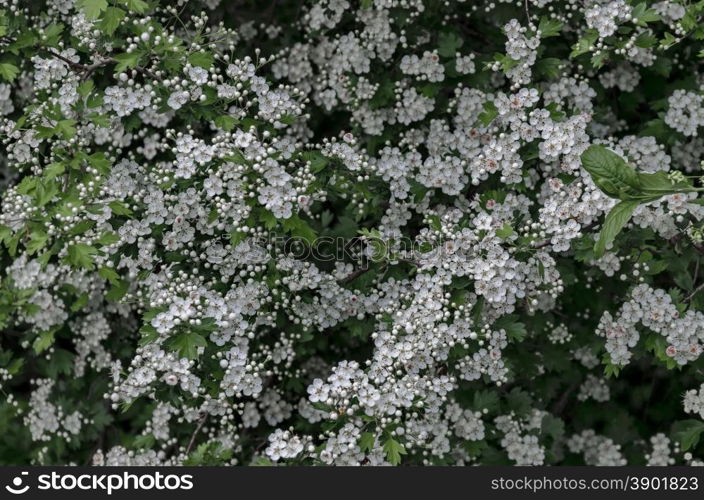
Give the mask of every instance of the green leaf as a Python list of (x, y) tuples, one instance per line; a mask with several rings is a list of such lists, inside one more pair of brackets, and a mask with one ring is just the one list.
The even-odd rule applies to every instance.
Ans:
[(652, 333), (645, 338), (644, 346), (647, 350), (652, 352), (658, 360), (665, 364), (668, 369), (673, 369), (677, 366), (677, 362), (670, 356), (667, 353), (668, 342), (664, 337), (658, 334)]
[(197, 333), (193, 332), (183, 332), (170, 339), (167, 343), (167, 346), (172, 350), (176, 351), (181, 358), (195, 359), (198, 355), (198, 347), (207, 347), (207, 342), (204, 337)]
[(239, 120), (229, 115), (223, 115), (214, 119), (215, 125), (222, 130), (229, 131), (233, 130), (235, 126), (239, 123)]
[(24, 364), (24, 358), (16, 358), (8, 365), (7, 369), (10, 375), (16, 375), (21, 369)]
[(695, 447), (698, 443), (701, 435), (704, 430), (704, 422), (693, 419), (675, 422), (672, 429), (672, 436), (674, 440), (680, 443), (681, 451), (685, 451)]
[(623, 228), (629, 220), (635, 209), (640, 203), (637, 201), (623, 201), (613, 207), (607, 216), (603, 225), (597, 242), (594, 247), (594, 254), (598, 258), (603, 256), (607, 246), (613, 242), (615, 238)]
[(692, 275), (688, 271), (684, 271), (679, 273), (675, 275), (673, 279), (676, 285), (685, 290), (691, 292), (694, 290), (694, 284)]
[(290, 232), (292, 236), (304, 239), (304, 240), (311, 244), (316, 238), (317, 236), (314, 230), (309, 226), (307, 222), (301, 219), (296, 215), (294, 215), (283, 221), (283, 226), (285, 230)]
[(518, 342), (522, 342), (527, 336), (527, 331), (525, 326), (526, 325), (519, 321), (520, 317), (515, 314), (510, 314), (502, 317), (494, 323), (494, 329), (499, 330), (503, 329), (509, 338)]
[(542, 17), (539, 24), (538, 29), (540, 32), (540, 39), (558, 36), (563, 26), (561, 22), (555, 19), (551, 19), (546, 17)]
[(108, 6), (107, 0), (77, 0), (76, 5), (78, 8), (82, 9), (87, 19), (96, 19), (100, 16), (101, 12), (105, 11)]
[(31, 233), (30, 239), (25, 246), (28, 254), (32, 255), (45, 246), (48, 240), (48, 234), (40, 230), (36, 230)]
[(456, 54), (459, 48), (461, 48), (464, 42), (462, 38), (457, 33), (451, 32), (443, 32), (439, 34), (438, 43), (438, 54), (444, 57), (455, 57)]
[(136, 67), (139, 63), (142, 53), (138, 51), (134, 51), (136, 52), (124, 53), (115, 55), (114, 58), (118, 63), (115, 68), (115, 72), (119, 73), (127, 69)]
[(108, 301), (113, 302), (117, 302), (124, 297), (127, 292), (129, 288), (129, 282), (124, 280), (120, 280), (113, 284), (107, 292), (105, 296)]
[(104, 31), (109, 35), (113, 34), (119, 26), (121, 21), (126, 15), (125, 11), (117, 7), (108, 7), (105, 12), (99, 24), (100, 29)]
[(507, 72), (514, 67), (518, 65), (520, 61), (509, 56), (504, 54), (495, 54), (495, 61), (499, 62), (504, 73)]
[(130, 10), (137, 13), (142, 14), (148, 9), (149, 5), (145, 1), (141, 0), (120, 0), (120, 3), (126, 6)]
[(383, 446), (383, 451), (385, 452), (387, 460), (393, 465), (398, 465), (401, 461), (401, 455), (405, 455), (407, 453), (403, 445), (398, 442), (391, 437), (386, 440)]
[(40, 333), (33, 343), (33, 348), (35, 353), (39, 354), (47, 349), (53, 345), (54, 341), (54, 330), (49, 330)]
[(0, 76), (2, 76), (4, 80), (9, 82), (14, 80), (19, 73), (19, 69), (13, 64), (9, 63), (0, 63)]
[(498, 115), (498, 110), (495, 105), (492, 101), (486, 101), (483, 106), (483, 112), (479, 114), (478, 119), (481, 124), (487, 127)]
[(648, 263), (649, 268), (647, 272), (648, 275), (655, 275), (660, 273), (664, 271), (668, 268), (669, 264), (668, 260), (662, 259), (664, 260), (654, 260)]
[(119, 274), (111, 268), (107, 267), (103, 267), (98, 270), (99, 275), (110, 282), (111, 284), (115, 285), (119, 280)]
[(17, 192), (21, 194), (25, 194), (26, 195), (31, 193), (36, 187), (38, 180), (36, 177), (28, 176), (23, 178), (21, 182), (17, 186)]
[(537, 61), (534, 67), (537, 74), (547, 79), (557, 78), (560, 75), (561, 69), (563, 63), (561, 59), (555, 58), (545, 58)]
[(65, 170), (65, 165), (59, 162), (55, 162), (50, 164), (45, 168), (44, 173), (44, 178), (49, 180), (54, 178), (63, 174)]
[(101, 246), (107, 246), (115, 243), (120, 241), (120, 236), (116, 233), (110, 231), (106, 231), (94, 242)]
[(30, 30), (26, 30), (18, 35), (16, 41), (7, 48), (10, 51), (17, 53), (17, 50), (33, 46), (38, 40), (37, 36), (34, 32)]
[(211, 53), (205, 52), (195, 52), (190, 54), (188, 58), (188, 62), (192, 65), (206, 69), (208, 69), (212, 66), (214, 59)]
[(370, 452), (374, 447), (376, 441), (376, 437), (374, 433), (369, 432), (365, 432), (360, 435), (359, 441), (359, 445), (360, 449), (364, 452)]
[(514, 231), (512, 227), (509, 223), (504, 223), (500, 228), (496, 230), (496, 235), (500, 238), (505, 240), (514, 234)]
[(149, 449), (154, 446), (155, 442), (154, 434), (146, 434), (138, 436), (133, 442), (132, 446), (137, 449)]
[(634, 44), (638, 47), (643, 48), (649, 48), (655, 46), (658, 42), (658, 38), (648, 31), (644, 31), (634, 40)]
[(630, 167), (626, 163), (622, 157), (601, 145), (591, 145), (581, 156), (582, 166), (590, 175), (597, 187), (610, 197), (620, 199), (632, 199), (641, 193), (641, 184), (637, 173)]
[(247, 237), (247, 233), (246, 233), (239, 231), (235, 231), (233, 230), (230, 234), (230, 242), (233, 248), (235, 248)]
[(320, 153), (315, 151), (308, 151), (301, 154), (303, 160), (310, 163), (310, 167), (312, 172), (317, 173), (323, 170), (329, 163), (329, 159)]
[(100, 127), (106, 128), (110, 126), (110, 121), (109, 116), (104, 114), (94, 113), (90, 113), (87, 118), (94, 124)]
[(506, 397), (506, 399), (509, 409), (520, 415), (526, 415), (531, 411), (532, 403), (531, 397), (529, 393), (515, 386)]
[(258, 467), (270, 467), (275, 465), (276, 464), (269, 459), (263, 456), (259, 456), (252, 464), (253, 466)]
[(471, 406), (474, 411), (482, 411), (486, 409), (489, 413), (498, 410), (500, 405), (500, 400), (498, 395), (493, 391), (488, 389), (476, 391), (473, 396), (473, 401)]
[(56, 46), (59, 40), (60, 36), (64, 29), (64, 25), (60, 23), (53, 23), (44, 30), (43, 39), (44, 37), (44, 44), (48, 46)]
[(159, 334), (155, 328), (150, 324), (144, 324), (139, 330), (141, 337), (138, 342), (140, 346), (143, 346), (154, 342), (159, 339)]
[(595, 43), (599, 37), (598, 31), (590, 28), (585, 34), (572, 48), (572, 52), (570, 54), (570, 58), (574, 58), (585, 53), (590, 52)]
[(46, 180), (48, 181), (38, 183), (35, 191), (34, 195), (37, 205), (41, 207), (44, 206), (52, 200), (59, 192), (59, 188), (57, 184), (54, 180)]
[(80, 243), (79, 244), (75, 244), (68, 247), (68, 252), (67, 259), (70, 264), (76, 267), (80, 267), (91, 270), (94, 265), (94, 260), (93, 255), (97, 254), (97, 249), (89, 245)]
[(89, 297), (88, 293), (84, 292), (78, 297), (78, 298), (71, 306), (71, 310), (72, 312), (76, 312), (80, 310), (88, 303)]
[(658, 171), (654, 173), (638, 173), (639, 181), (644, 200), (654, 200), (666, 195), (682, 192), (691, 191), (692, 187), (686, 180), (674, 183), (670, 178), (667, 172), (663, 171)]
[(390, 79), (380, 83), (373, 97), (369, 102), (369, 105), (371, 109), (375, 110), (386, 106), (393, 102), (395, 98), (394, 89), (395, 87)]
[(603, 51), (597, 54), (596, 53), (592, 56), (591, 61), (592, 66), (594, 69), (598, 69), (604, 66), (604, 65), (607, 61), (608, 53)]
[(123, 203), (118, 201), (115, 201), (108, 203), (108, 206), (114, 214), (119, 215), (130, 216), (132, 213), (130, 209)]
[(695, 190), (687, 180), (673, 182), (666, 171), (658, 171), (654, 173), (639, 173), (626, 164), (625, 160), (617, 154), (600, 145), (592, 145), (583, 153), (581, 158), (583, 168), (588, 171), (596, 185), (606, 194), (611, 197), (626, 201), (637, 201), (644, 203), (656, 200), (663, 196), (680, 192), (687, 192)]
[(12, 231), (10, 227), (4, 225), (0, 225), (0, 240), (1, 242), (5, 242), (10, 239), (11, 235), (12, 235)]
[(645, 2), (643, 2), (635, 6), (631, 14), (634, 22), (640, 26), (644, 26), (648, 23), (653, 22), (660, 20), (660, 17), (655, 10), (649, 9)]
[(52, 356), (49, 364), (47, 368), (47, 373), (50, 378), (57, 378), (61, 374), (68, 375), (72, 373), (75, 355), (67, 350), (59, 348), (56, 348)]
[(668, 32), (664, 33), (664, 38), (660, 41), (660, 45), (663, 49), (667, 49), (668, 48), (676, 43), (678, 39), (675, 36)]
[(565, 425), (562, 419), (549, 414), (548, 414), (543, 417), (541, 424), (541, 433), (551, 437), (555, 440), (560, 439), (564, 435), (565, 431)]
[(60, 120), (56, 125), (54, 129), (56, 133), (60, 135), (65, 139), (70, 139), (74, 137), (76, 133), (76, 121), (68, 119), (66, 120)]
[(84, 99), (91, 93), (94, 88), (94, 84), (93, 80), (87, 80), (80, 83), (77, 90), (80, 96)]
[(477, 441), (466, 441), (462, 444), (467, 453), (472, 457), (477, 457), (481, 455), (482, 451), (488, 447), (487, 443), (483, 440)]

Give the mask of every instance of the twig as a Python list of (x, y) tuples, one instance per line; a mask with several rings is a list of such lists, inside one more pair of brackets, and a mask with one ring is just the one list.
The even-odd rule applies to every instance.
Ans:
[(693, 297), (695, 295), (700, 291), (704, 289), (704, 283), (702, 283), (687, 296), (684, 300), (685, 303), (689, 302)]
[(529, 26), (529, 28), (532, 23), (531, 20), (531, 16), (529, 11), (529, 7), (528, 0), (524, 0), (524, 5), (527, 22)]
[(116, 62), (116, 60), (112, 58), (107, 58), (100, 61), (91, 65), (87, 65), (80, 63), (72, 61), (64, 56), (58, 53), (51, 49), (46, 49), (49, 54), (56, 58), (61, 60), (73, 68), (87, 73), (89, 74), (99, 67), (107, 65)]
[[(95, 70), (101, 67), (119, 62), (115, 58), (109, 57), (90, 65), (75, 62), (50, 49), (46, 49), (49, 54), (61, 60), (67, 64), (72, 68), (80, 71), (84, 73), (83, 79), (87, 79)], [(135, 67), (134, 69), (138, 72), (154, 80), (161, 80), (153, 72), (143, 67)]]
[(135, 67), (134, 69), (139, 72), (146, 76), (147, 76), (153, 80), (160, 81), (161, 81), (161, 79), (149, 70), (143, 67)]
[(195, 429), (190, 439), (188, 446), (187, 446), (185, 454), (188, 455), (192, 449), (196, 438), (208, 417), (208, 413), (206, 412), (201, 416)]
[(700, 259), (698, 258), (695, 265), (695, 270), (692, 282), (695, 283), (697, 282), (699, 271)]
[(366, 266), (358, 269), (339, 281), (340, 284), (345, 284), (350, 282), (369, 271), (371, 269), (370, 268), (367, 264)]
[(405, 263), (406, 263), (410, 265), (418, 267), (419, 266), (418, 262), (415, 261), (410, 259), (402, 258), (397, 258), (399, 259), (394, 259), (398, 261), (398, 262)]
[(578, 386), (580, 384), (574, 383), (567, 388), (561, 397), (554, 406), (551, 412), (554, 415), (560, 416), (564, 410), (569, 400), (569, 397), (572, 393)]

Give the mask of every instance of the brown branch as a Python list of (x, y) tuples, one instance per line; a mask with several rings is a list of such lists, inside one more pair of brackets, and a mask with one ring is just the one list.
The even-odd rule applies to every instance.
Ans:
[[(354, 280), (367, 272), (371, 269), (368, 264), (356, 270), (347, 276), (337, 281), (340, 284), (346, 284)], [(403, 258), (391, 259), (391, 261), (402, 263), (406, 263), (413, 266), (419, 266), (418, 263), (410, 259)]]
[(197, 436), (204, 424), (208, 417), (208, 413), (206, 411), (200, 418), (196, 427), (191, 437), (185, 453), (186, 455), (190, 454), (194, 444)]
[(72, 68), (76, 69), (89, 74), (99, 67), (107, 65), (116, 62), (116, 60), (112, 58), (107, 58), (94, 64), (88, 65), (72, 61), (64, 56), (58, 53), (51, 49), (46, 49), (47, 52), (54, 57), (61, 60), (67, 64)]
[(354, 280), (365, 273), (370, 270), (370, 268), (367, 264), (366, 266), (358, 269), (339, 281), (340, 284), (345, 284), (350, 282)]
[(135, 67), (134, 69), (140, 73), (152, 79), (153, 80), (160, 81), (162, 80), (149, 70), (143, 67)]
[[(95, 70), (101, 67), (119, 62), (114, 57), (108, 57), (98, 62), (88, 65), (75, 62), (50, 49), (46, 49), (47, 52), (54, 57), (61, 60), (74, 69), (84, 73), (83, 79), (87, 79)], [(160, 78), (156, 76), (153, 72), (143, 67), (135, 67), (134, 69), (138, 72), (154, 80), (160, 81)]]
[(553, 408), (551, 412), (552, 414), (557, 416), (561, 416), (566, 406), (569, 401), (569, 398), (572, 393), (579, 385), (578, 383), (573, 383), (567, 388), (560, 399), (556, 403)]
[(418, 262), (415, 261), (410, 259), (402, 258), (397, 258), (399, 259), (394, 259), (398, 261), (398, 262), (405, 263), (406, 263), (410, 265), (418, 267), (419, 266)]
[(704, 283), (702, 283), (696, 288), (685, 298), (683, 302), (686, 303), (690, 302), (691, 299), (699, 292), (703, 290), (704, 290)]

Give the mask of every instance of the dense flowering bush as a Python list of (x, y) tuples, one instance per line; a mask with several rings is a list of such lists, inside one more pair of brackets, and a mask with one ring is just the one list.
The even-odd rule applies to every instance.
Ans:
[(0, 243), (0, 463), (141, 465), (210, 464), (396, 465), (401, 464), (704, 465), (704, 277), (704, 208), (702, 168), (704, 2), (677, 1), (575, 0), (326, 0), (294, 2), (97, 0), (1, 1), (0, 6)]

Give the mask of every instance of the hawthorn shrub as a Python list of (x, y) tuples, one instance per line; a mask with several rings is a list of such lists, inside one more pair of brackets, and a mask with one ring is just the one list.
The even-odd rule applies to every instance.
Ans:
[(702, 165), (704, 2), (600, 0), (441, 1), (433, 0), (325, 0), (296, 2), (96, 0), (4, 1), (0, 4), (0, 187), (0, 388), (0, 462), (8, 464), (203, 465), (392, 465), (543, 464), (634, 465), (704, 464), (704, 267), (704, 214)]

